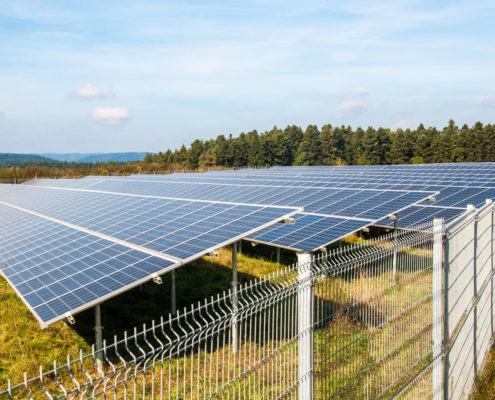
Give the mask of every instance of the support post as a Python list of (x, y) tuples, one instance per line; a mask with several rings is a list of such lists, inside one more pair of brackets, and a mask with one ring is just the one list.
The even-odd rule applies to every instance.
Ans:
[(243, 239), (239, 240), (238, 245), (238, 253), (241, 254), (242, 254), (242, 240)]
[(175, 316), (177, 312), (176, 299), (176, 283), (175, 270), (174, 270), (170, 272), (171, 294), (171, 314)]
[(310, 252), (297, 252), (298, 264), (298, 364), (298, 382), (299, 386), (298, 399), (305, 400), (313, 398), (313, 286), (311, 276), (311, 261), (312, 257)]
[(276, 260), (277, 264), (280, 264), (280, 248), (278, 247), (276, 247)]
[(449, 278), (450, 274), (449, 251), (449, 238), (447, 232), (445, 232), (444, 239), (444, 257), (443, 280), (443, 346), (445, 350), (443, 365), (443, 399), (449, 399), (450, 355), (449, 349), (447, 347), (450, 339), (449, 326)]
[(231, 284), (232, 290), (232, 306), (233, 310), (232, 325), (232, 345), (234, 353), (237, 351), (238, 343), (238, 329), (237, 322), (238, 302), (238, 298), (237, 294), (238, 284), (237, 258), (237, 242), (232, 244), (232, 280)]
[(443, 246), (444, 224), (443, 218), (436, 217), (433, 222), (433, 263), (432, 286), (433, 303), (432, 306), (432, 323), (433, 329), (432, 333), (433, 345), (433, 399), (438, 400), (442, 399), (442, 336), (442, 275), (443, 253)]
[(95, 335), (96, 357), (96, 361), (98, 368), (103, 369), (103, 351), (102, 353), (103, 345), (103, 337), (102, 330), (103, 328), (101, 322), (101, 308), (99, 303), (95, 307)]
[(396, 280), (397, 263), (398, 243), (397, 218), (398, 220), (397, 215), (396, 213), (394, 216), (394, 245), (393, 264), (393, 282), (397, 281)]
[(491, 211), (490, 234), (490, 269), (491, 273), (490, 284), (490, 294), (491, 298), (490, 305), (490, 311), (491, 333), (492, 338), (494, 334), (494, 317), (493, 312), (494, 290), (494, 284), (493, 280), (494, 268), (494, 211), (495, 211), (493, 203), (491, 199), (486, 199), (486, 203), (491, 205)]
[[(473, 242), (474, 246), (473, 257), (473, 301), (477, 298), (478, 292), (477, 272), (478, 272), (477, 264), (478, 242), (478, 229), (479, 213), (477, 210), (474, 219), (474, 233)], [(477, 310), (477, 306), (475, 303), (473, 310), (474, 315), (473, 318), (473, 364), (474, 376), (477, 377), (478, 375), (478, 361), (477, 352), (478, 348), (477, 343), (477, 319), (478, 315)]]

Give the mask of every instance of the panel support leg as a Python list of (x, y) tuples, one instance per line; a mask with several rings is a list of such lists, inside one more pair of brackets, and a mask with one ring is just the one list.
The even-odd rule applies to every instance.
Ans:
[(397, 281), (396, 280), (397, 265), (398, 245), (398, 240), (397, 221), (397, 215), (395, 215), (394, 222), (394, 245), (393, 264), (393, 282)]
[(231, 284), (232, 292), (232, 307), (233, 311), (232, 322), (232, 345), (234, 353), (237, 351), (238, 345), (238, 326), (237, 322), (238, 304), (238, 297), (237, 293), (238, 287), (238, 281), (237, 258), (237, 242), (232, 244), (232, 280)]
[(171, 314), (175, 316), (177, 312), (176, 299), (176, 281), (175, 270), (174, 270), (170, 272), (171, 296)]
[(103, 328), (101, 322), (101, 308), (99, 303), (95, 307), (95, 337), (96, 355), (96, 359), (97, 367), (101, 369), (103, 368), (103, 337), (102, 330)]
[(277, 247), (276, 250), (276, 260), (277, 264), (280, 264), (280, 252), (281, 252), (279, 247)]
[(310, 252), (297, 252), (298, 264), (298, 358), (298, 379), (299, 387), (298, 400), (313, 399), (313, 290), (311, 264), (312, 257)]

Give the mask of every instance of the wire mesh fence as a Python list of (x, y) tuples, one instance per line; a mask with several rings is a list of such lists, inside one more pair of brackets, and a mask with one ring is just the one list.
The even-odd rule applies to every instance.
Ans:
[(460, 218), (446, 234), (442, 223), (430, 224), (318, 255), (299, 254), (297, 263), (265, 278), (252, 281), (182, 310), (104, 343), (102, 348), (52, 367), (35, 377), (25, 376), (24, 382), (8, 383), (0, 398), (165, 399), (330, 399), (436, 398), (463, 398), (457, 392), (468, 393), (488, 351), (493, 331), (493, 206)]
[[(495, 209), (491, 201), (487, 200), (487, 204), (478, 210), (471, 207), (468, 212), (448, 225), (442, 243), (442, 249), (437, 252), (442, 262), (442, 270), (436, 274), (443, 279), (441, 295), (441, 302), (433, 303), (433, 311), (443, 308), (441, 315), (442, 343), (441, 352), (435, 350), (435, 337), (433, 342), (434, 359), (423, 372), (401, 389), (398, 398), (423, 398), (446, 399), (468, 399), (473, 389), (477, 377), (481, 373), (492, 343), (494, 332), (494, 220)], [(422, 391), (429, 379), (432, 383), (431, 390)]]

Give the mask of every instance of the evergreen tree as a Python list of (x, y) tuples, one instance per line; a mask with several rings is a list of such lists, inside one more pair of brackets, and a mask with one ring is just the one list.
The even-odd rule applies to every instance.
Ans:
[(316, 125), (309, 125), (304, 133), (302, 140), (298, 148), (295, 161), (296, 165), (320, 165), (321, 155), (321, 147), (320, 134)]

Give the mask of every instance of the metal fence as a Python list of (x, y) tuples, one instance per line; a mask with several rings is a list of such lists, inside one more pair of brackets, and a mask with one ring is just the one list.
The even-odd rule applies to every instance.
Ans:
[[(494, 207), (491, 201), (487, 200), (487, 204), (479, 210), (469, 207), (465, 214), (444, 228), (440, 220), (438, 232), (442, 232), (443, 240), (438, 236), (434, 241), (437, 245), (437, 249), (434, 253), (434, 300), (432, 305), (434, 318), (433, 337), (433, 359), (427, 368), (417, 377), (406, 385), (400, 393), (400, 397), (446, 399), (468, 399), (477, 378), (482, 370), (491, 346), (494, 332), (494, 295), (493, 291), (494, 263)], [(431, 384), (431, 390), (425, 390)], [(435, 268), (439, 264), (443, 268)]]
[(461, 393), (468, 393), (487, 353), (493, 331), (493, 208), (488, 204), (482, 211), (472, 213), (457, 222), (447, 234), (441, 221), (410, 231), (404, 231), (316, 256), (300, 252), (297, 264), (269, 276), (246, 284), (151, 323), (104, 344), (102, 349), (52, 367), (35, 377), (25, 377), (24, 382), (14, 385), (9, 381), (0, 398), (167, 399), (276, 399), (280, 398), (319, 399), (441, 398), (444, 394), (462, 399)]

